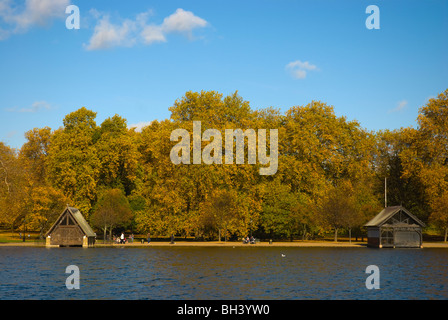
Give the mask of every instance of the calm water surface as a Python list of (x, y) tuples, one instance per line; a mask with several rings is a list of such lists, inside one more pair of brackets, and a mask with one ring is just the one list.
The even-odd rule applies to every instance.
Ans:
[[(190, 248), (183, 247), (109, 248), (56, 248), (0, 247), (0, 299), (148, 299), (181, 300), (196, 299), (200, 300), (215, 299), (410, 299), (448, 299), (448, 249), (388, 249), (348, 248), (272, 248), (258, 247)], [(364, 284), (368, 276), (365, 272), (367, 265), (377, 265), (380, 270), (380, 290), (368, 290)], [(64, 284), (68, 276), (65, 272), (67, 265), (77, 265), (80, 271), (80, 290), (68, 290)]]

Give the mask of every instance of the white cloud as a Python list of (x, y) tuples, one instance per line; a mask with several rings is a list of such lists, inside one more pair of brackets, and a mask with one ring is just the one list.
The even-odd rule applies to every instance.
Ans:
[(61, 18), (65, 17), (65, 11), (66, 7), (70, 5), (70, 0), (26, 0), (26, 6), (25, 11), (20, 15), (18, 20), (20, 25), (26, 28), (28, 26), (33, 24), (46, 25), (49, 19), (54, 18)]
[(50, 110), (51, 108), (50, 104), (45, 101), (35, 101), (30, 107), (24, 108), (20, 108), (16, 107), (4, 109), (9, 112), (29, 113), (34, 113), (38, 112), (42, 110)]
[(317, 68), (316, 66), (309, 63), (308, 61), (302, 62), (299, 60), (291, 62), (287, 65), (287, 68), (298, 68), (308, 70), (314, 70)]
[(141, 132), (144, 127), (151, 125), (151, 123), (154, 121), (151, 121), (147, 122), (140, 122), (136, 124), (132, 124), (128, 125), (129, 130), (130, 129), (134, 127), (136, 132)]
[(291, 62), (286, 65), (286, 69), (290, 72), (293, 77), (297, 79), (302, 79), (306, 78), (307, 74), (307, 71), (310, 71), (317, 70), (317, 66), (309, 63), (308, 61), (303, 62), (299, 60), (298, 60)]
[(389, 113), (398, 112), (399, 112), (403, 110), (407, 107), (408, 103), (408, 101), (404, 100), (398, 102), (396, 107), (393, 109), (389, 110)]
[(26, 0), (23, 6), (13, 5), (11, 0), (0, 0), (0, 21), (2, 21), (8, 26), (0, 31), (0, 40), (5, 39), (12, 34), (23, 33), (27, 31), (32, 27), (36, 25), (43, 26), (48, 25), (54, 19), (65, 17), (65, 10), (68, 5), (70, 5), (70, 0)]
[[(140, 42), (147, 45), (159, 42), (166, 42), (168, 34), (175, 32), (184, 34), (192, 40), (192, 31), (197, 28), (201, 28), (208, 25), (207, 21), (201, 18), (196, 16), (191, 12), (179, 8), (172, 14), (164, 19), (161, 24), (147, 24), (148, 16), (153, 14), (152, 11), (141, 13), (136, 16), (135, 20), (126, 20), (120, 25), (112, 24), (109, 20), (108, 15), (101, 18), (95, 27), (93, 36), (91, 38), (89, 44), (85, 47), (89, 50), (96, 50), (105, 49), (118, 46), (132, 46)], [(99, 18), (99, 12), (95, 11), (96, 18)]]
[(208, 22), (203, 19), (194, 15), (192, 12), (188, 11), (178, 8), (175, 13), (165, 18), (162, 24), (162, 28), (166, 33), (175, 32), (185, 33), (190, 36), (193, 29), (207, 26)]
[(151, 44), (155, 42), (166, 42), (166, 38), (162, 28), (160, 26), (154, 25), (148, 25), (150, 26), (145, 26), (142, 32), (141, 31), (141, 35), (145, 44)]
[(301, 69), (293, 69), (295, 70), (291, 70), (291, 72), (294, 78), (298, 79), (302, 79), (306, 78), (306, 71)]
[(91, 38), (89, 43), (86, 47), (87, 50), (93, 50), (106, 49), (117, 46), (131, 46), (135, 44), (136, 40), (132, 35), (136, 27), (136, 23), (130, 20), (126, 20), (120, 25), (115, 25), (109, 22), (109, 16), (104, 16), (95, 27), (93, 36)]

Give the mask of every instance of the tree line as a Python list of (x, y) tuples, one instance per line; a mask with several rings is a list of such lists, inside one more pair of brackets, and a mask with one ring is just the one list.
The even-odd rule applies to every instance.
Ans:
[[(100, 235), (110, 235), (116, 227), (157, 236), (179, 235), (207, 239), (235, 239), (251, 234), (261, 238), (308, 239), (331, 232), (336, 240), (341, 231), (360, 236), (362, 225), (384, 208), (384, 182), (387, 177), (387, 205), (403, 205), (420, 219), (447, 236), (448, 224), (448, 88), (419, 109), (417, 128), (410, 127), (393, 130), (367, 131), (357, 122), (336, 116), (333, 107), (319, 101), (313, 101), (304, 106), (295, 106), (283, 113), (274, 108), (254, 109), (236, 92), (226, 97), (216, 91), (187, 92), (170, 107), (171, 117), (162, 121), (153, 121), (139, 131), (129, 127), (125, 118), (115, 115), (97, 125), (95, 112), (83, 107), (65, 116), (62, 126), (54, 131), (48, 127), (33, 129), (25, 133), (26, 141), (18, 151), (0, 142), (0, 223), (6, 230), (37, 230), (43, 235), (67, 204), (78, 208)], [(172, 130), (183, 128), (192, 133), (193, 121), (201, 121), (201, 130), (216, 129), (224, 133), (225, 129), (278, 129), (278, 169), (275, 175), (259, 175), (260, 164), (177, 164), (171, 162), (170, 153), (176, 142), (169, 140)], [(202, 141), (202, 149), (210, 142)]]

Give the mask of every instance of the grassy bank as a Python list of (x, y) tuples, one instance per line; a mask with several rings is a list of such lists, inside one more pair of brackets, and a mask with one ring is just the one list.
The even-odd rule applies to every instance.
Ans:
[(0, 244), (11, 243), (20, 243), (24, 242), (25, 243), (29, 242), (33, 243), (36, 242), (40, 242), (44, 243), (45, 241), (44, 239), (40, 239), (39, 234), (38, 232), (27, 232), (25, 235), (25, 241), (23, 241), (23, 233), (19, 232), (12, 232), (4, 230), (0, 231)]
[[(175, 243), (171, 244), (169, 238), (156, 238), (152, 239), (150, 244), (147, 243), (143, 235), (136, 235), (133, 242), (128, 242), (125, 244), (120, 244), (109, 242), (104, 242), (101, 237), (98, 238), (95, 245), (97, 247), (168, 247), (172, 246), (185, 247), (333, 247), (367, 248), (367, 241), (355, 241), (355, 238), (350, 242), (348, 237), (340, 237), (336, 243), (332, 237), (316, 240), (309, 240), (279, 241), (275, 240), (271, 243), (268, 241), (262, 241), (255, 244), (244, 244), (240, 241), (199, 241), (193, 238), (179, 238), (175, 239)], [(2, 230), (0, 233), (0, 246), (45, 246), (45, 239), (40, 239), (39, 233), (35, 232), (26, 233), (24, 242), (23, 240), (23, 234)], [(448, 243), (441, 241), (436, 241), (440, 238), (435, 239), (433, 238), (424, 239), (423, 244), (423, 248), (448, 248)], [(144, 239), (144, 243), (140, 242)]]

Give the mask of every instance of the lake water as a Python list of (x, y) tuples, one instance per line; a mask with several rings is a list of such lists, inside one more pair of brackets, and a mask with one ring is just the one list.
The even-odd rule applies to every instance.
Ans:
[[(114, 248), (56, 248), (0, 247), (0, 300), (31, 299), (120, 299), (207, 300), (230, 299), (327, 299), (332, 300), (373, 299), (377, 300), (392, 299), (448, 299), (448, 249), (384, 249), (354, 248), (313, 248), (219, 247), (174, 247)], [(77, 265), (80, 272), (80, 290), (68, 290), (65, 283), (68, 276), (65, 272), (67, 265)], [(380, 271), (380, 289), (366, 289), (367, 276), (366, 267), (370, 265), (377, 265)]]

